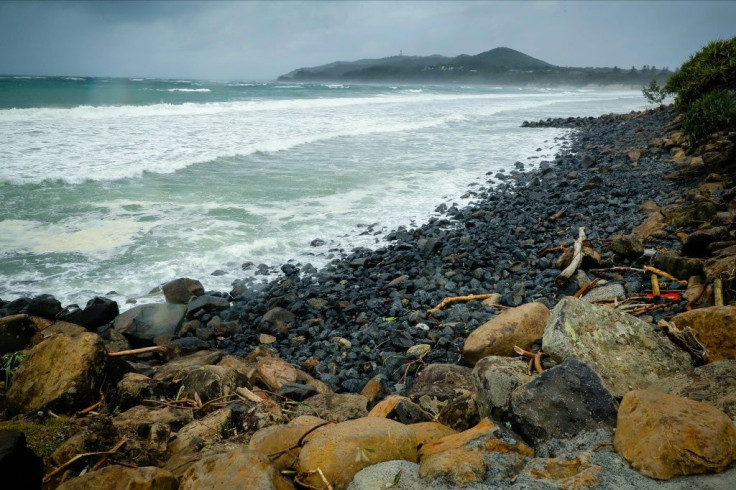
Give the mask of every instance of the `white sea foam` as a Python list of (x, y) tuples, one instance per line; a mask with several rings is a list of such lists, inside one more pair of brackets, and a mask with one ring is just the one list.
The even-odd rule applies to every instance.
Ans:
[(195, 89), (183, 88), (171, 88), (167, 89), (159, 89), (159, 91), (178, 92), (200, 92), (204, 93), (211, 92), (211, 90), (207, 88), (199, 88)]

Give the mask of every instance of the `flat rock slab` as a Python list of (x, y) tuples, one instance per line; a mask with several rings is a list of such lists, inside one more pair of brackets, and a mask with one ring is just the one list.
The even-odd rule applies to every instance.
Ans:
[(566, 297), (558, 303), (552, 312), (543, 336), (543, 351), (556, 361), (562, 362), (568, 359), (577, 359), (589, 365), (601, 378), (605, 387), (615, 396), (620, 397), (630, 390), (649, 386), (662, 376), (691, 369), (690, 356), (671, 342), (655, 327), (632, 316), (609, 308), (592, 305), (585, 301), (570, 297)]

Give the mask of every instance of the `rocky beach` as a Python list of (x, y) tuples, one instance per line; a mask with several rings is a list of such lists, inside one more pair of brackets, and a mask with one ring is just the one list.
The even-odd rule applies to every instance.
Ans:
[[(236, 488), (384, 489), (517, 488), (732, 488), (736, 475), (736, 263), (736, 132), (720, 132), (695, 143), (682, 136), (680, 116), (672, 105), (640, 112), (525, 122), (521, 126), (569, 128), (554, 159), (529, 158), (509, 165), (511, 171), (488, 173), (486, 184), (468, 187), (471, 204), (438, 207), (441, 216), (418, 228), (399, 228), (386, 235), (367, 224), (363, 233), (387, 239), (379, 249), (328, 250), (329, 236), (312, 241), (315, 252), (335, 255), (327, 266), (317, 269), (307, 262), (288, 262), (275, 271), (265, 264), (243, 264), (257, 275), (234, 283), (232, 291), (206, 291), (206, 279), (174, 278), (157, 291), (160, 301), (123, 311), (110, 299), (94, 298), (83, 308), (65, 305), (46, 295), (0, 302), (0, 348), (6, 373), (0, 392), (0, 463), (13, 488)], [(276, 271), (278, 279), (257, 281)]]

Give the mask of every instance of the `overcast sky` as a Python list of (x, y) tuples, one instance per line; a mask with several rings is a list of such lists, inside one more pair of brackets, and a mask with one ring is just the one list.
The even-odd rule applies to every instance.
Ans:
[(0, 1), (0, 74), (156, 77), (163, 78), (180, 77), (221, 80), (268, 80), (300, 67), (320, 65), (334, 61), (397, 55), (474, 54), (504, 45), (553, 64), (567, 66), (641, 66), (645, 64), (674, 69), (711, 39), (736, 37), (736, 1), (648, 2), (643, 1), (589, 2), (556, 1), (522, 2), (396, 2), (382, 1), (360, 2), (274, 2), (114, 1), (96, 2)]

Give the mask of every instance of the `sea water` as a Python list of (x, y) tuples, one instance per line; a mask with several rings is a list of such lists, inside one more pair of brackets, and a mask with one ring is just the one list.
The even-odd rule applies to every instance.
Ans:
[[(162, 283), (182, 275), (199, 279), (208, 290), (230, 291), (233, 281), (254, 275), (255, 268), (241, 267), (248, 263), (278, 266), (289, 261), (321, 267), (335, 256), (356, 246), (378, 247), (389, 228), (418, 226), (434, 215), (439, 204), (467, 203), (469, 186), (486, 184), (487, 174), (512, 169), (517, 160), (529, 166), (553, 157), (564, 129), (520, 128), (521, 121), (571, 116), (589, 116), (642, 109), (645, 102), (639, 91), (583, 89), (540, 89), (515, 87), (258, 83), (169, 80), (0, 76), (0, 298), (6, 300), (43, 293), (53, 294), (65, 304), (83, 304), (94, 295), (105, 295), (119, 301), (147, 301), (147, 294)], [(316, 238), (325, 243), (313, 247)]]

